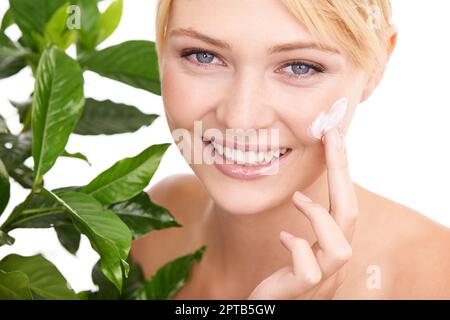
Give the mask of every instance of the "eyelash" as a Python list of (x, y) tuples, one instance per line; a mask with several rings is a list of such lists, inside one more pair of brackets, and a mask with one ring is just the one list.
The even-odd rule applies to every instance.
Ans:
[[(317, 72), (310, 76), (307, 74), (288, 74), (287, 77), (297, 79), (302, 79), (313, 76), (317, 73), (324, 73), (326, 69), (322, 66), (301, 60), (294, 60), (282, 66), (282, 69), (291, 66), (300, 65), (304, 65)], [(192, 48), (194, 49), (181, 50), (180, 57), (187, 60), (192, 63), (201, 67), (207, 69), (209, 68), (209, 64), (202, 63), (190, 61), (190, 60), (186, 58), (194, 54), (205, 53), (210, 54), (219, 59), (219, 56), (213, 52), (201, 49), (202, 48)]]

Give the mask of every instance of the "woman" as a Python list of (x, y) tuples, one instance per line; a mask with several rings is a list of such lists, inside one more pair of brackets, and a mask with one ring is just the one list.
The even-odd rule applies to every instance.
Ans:
[[(413, 210), (367, 190), (351, 181), (345, 149), (345, 136), (357, 105), (368, 98), (381, 80), (397, 39), (396, 27), (390, 23), (391, 8), (388, 0), (349, 1), (309, 0), (176, 0), (161, 0), (158, 7), (157, 24), (157, 47), (165, 112), (172, 132), (181, 129), (189, 132), (192, 140), (181, 148), (186, 159), (186, 150), (193, 153), (200, 148), (207, 159), (230, 159), (234, 163), (218, 164), (188, 162), (196, 175), (176, 175), (164, 179), (149, 190), (150, 198), (169, 209), (183, 226), (154, 232), (134, 242), (131, 256), (141, 264), (148, 278), (163, 264), (206, 243), (207, 249), (201, 262), (194, 265), (190, 281), (176, 294), (175, 299), (406, 299), (450, 298), (450, 230)], [(253, 144), (235, 142), (223, 137), (228, 129), (275, 129), (279, 136), (259, 140)], [(251, 158), (247, 148), (268, 146), (275, 153)], [(199, 122), (203, 126), (200, 135), (193, 125)], [(276, 166), (268, 175), (261, 170)], [(219, 133), (211, 136), (212, 129)]]

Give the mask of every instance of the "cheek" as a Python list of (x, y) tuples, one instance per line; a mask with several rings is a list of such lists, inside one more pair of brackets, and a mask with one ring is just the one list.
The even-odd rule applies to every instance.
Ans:
[(310, 136), (307, 131), (309, 127), (319, 115), (322, 111), (327, 112), (336, 100), (344, 95), (347, 90), (340, 85), (340, 79), (331, 79), (328, 81), (324, 81), (316, 86), (306, 87), (280, 86), (279, 84), (271, 90), (271, 104), (276, 107), (278, 116), (285, 125), (296, 138), (299, 146), (311, 145), (318, 144), (319, 140)]
[(345, 97), (349, 100), (347, 110), (341, 124), (345, 133), (348, 129), (355, 107), (358, 103), (365, 81), (364, 74), (356, 72), (347, 72), (342, 75), (338, 75), (331, 77), (314, 87), (277, 87), (272, 89), (273, 105), (277, 107), (277, 111), (279, 116), (297, 140), (299, 146), (321, 146), (320, 140), (309, 135), (309, 128), (322, 112), (326, 113), (330, 111), (334, 103), (340, 98)]
[(314, 121), (323, 110), (325, 112), (329, 110), (331, 106), (335, 101), (333, 96), (333, 98), (312, 99), (304, 100), (300, 103), (293, 105), (283, 107), (280, 113), (282, 120), (297, 140), (299, 145), (312, 146), (320, 144), (321, 141), (309, 135), (309, 128)]
[(204, 110), (205, 106), (208, 105), (204, 98), (206, 98), (203, 90), (195, 86), (191, 79), (183, 73), (167, 67), (164, 71), (161, 84), (162, 88), (162, 97), (164, 102), (164, 106), (169, 125), (172, 130), (176, 128), (192, 128), (195, 120), (201, 119), (206, 110)]

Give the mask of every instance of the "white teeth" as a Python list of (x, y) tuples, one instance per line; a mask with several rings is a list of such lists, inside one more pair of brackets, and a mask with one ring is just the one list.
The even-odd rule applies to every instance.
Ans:
[(260, 151), (262, 152), (249, 151), (245, 152), (241, 150), (233, 149), (228, 147), (224, 147), (217, 143), (211, 141), (211, 144), (220, 156), (225, 156), (225, 158), (238, 164), (255, 165), (267, 164), (287, 152), (287, 148), (279, 149), (275, 151), (271, 150), (266, 152)]
[(245, 161), (245, 153), (243, 151), (239, 150), (237, 150), (236, 156), (238, 163), (244, 163)]
[(223, 146), (219, 144), (212, 142), (213, 145), (216, 150), (218, 150), (218, 151), (222, 156), (223, 154)]
[(224, 150), (225, 157), (230, 160), (233, 160), (233, 153), (231, 149), (227, 147), (225, 147)]
[(258, 161), (259, 163), (263, 163), (265, 160), (265, 153), (263, 152), (259, 152), (258, 155)]
[(271, 151), (267, 152), (265, 154), (265, 160), (266, 162), (270, 162), (272, 160), (273, 156), (273, 152)]
[(246, 158), (247, 162), (250, 163), (254, 164), (257, 163), (257, 156), (256, 152), (252, 151), (248, 151), (250, 152), (246, 152), (247, 157)]

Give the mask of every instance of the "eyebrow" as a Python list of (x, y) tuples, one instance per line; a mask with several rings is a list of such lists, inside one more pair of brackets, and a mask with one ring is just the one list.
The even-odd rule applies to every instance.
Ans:
[[(333, 54), (340, 54), (340, 51), (336, 48), (322, 44), (318, 44), (313, 42), (303, 42), (299, 42), (280, 44), (270, 47), (268, 51), (271, 55), (272, 54), (299, 49), (312, 49), (327, 52)], [(232, 51), (232, 46), (227, 42), (217, 39), (211, 37), (207, 35), (193, 29), (189, 28), (177, 28), (170, 32), (169, 36), (185, 36), (197, 39), (222, 49), (228, 50)]]

